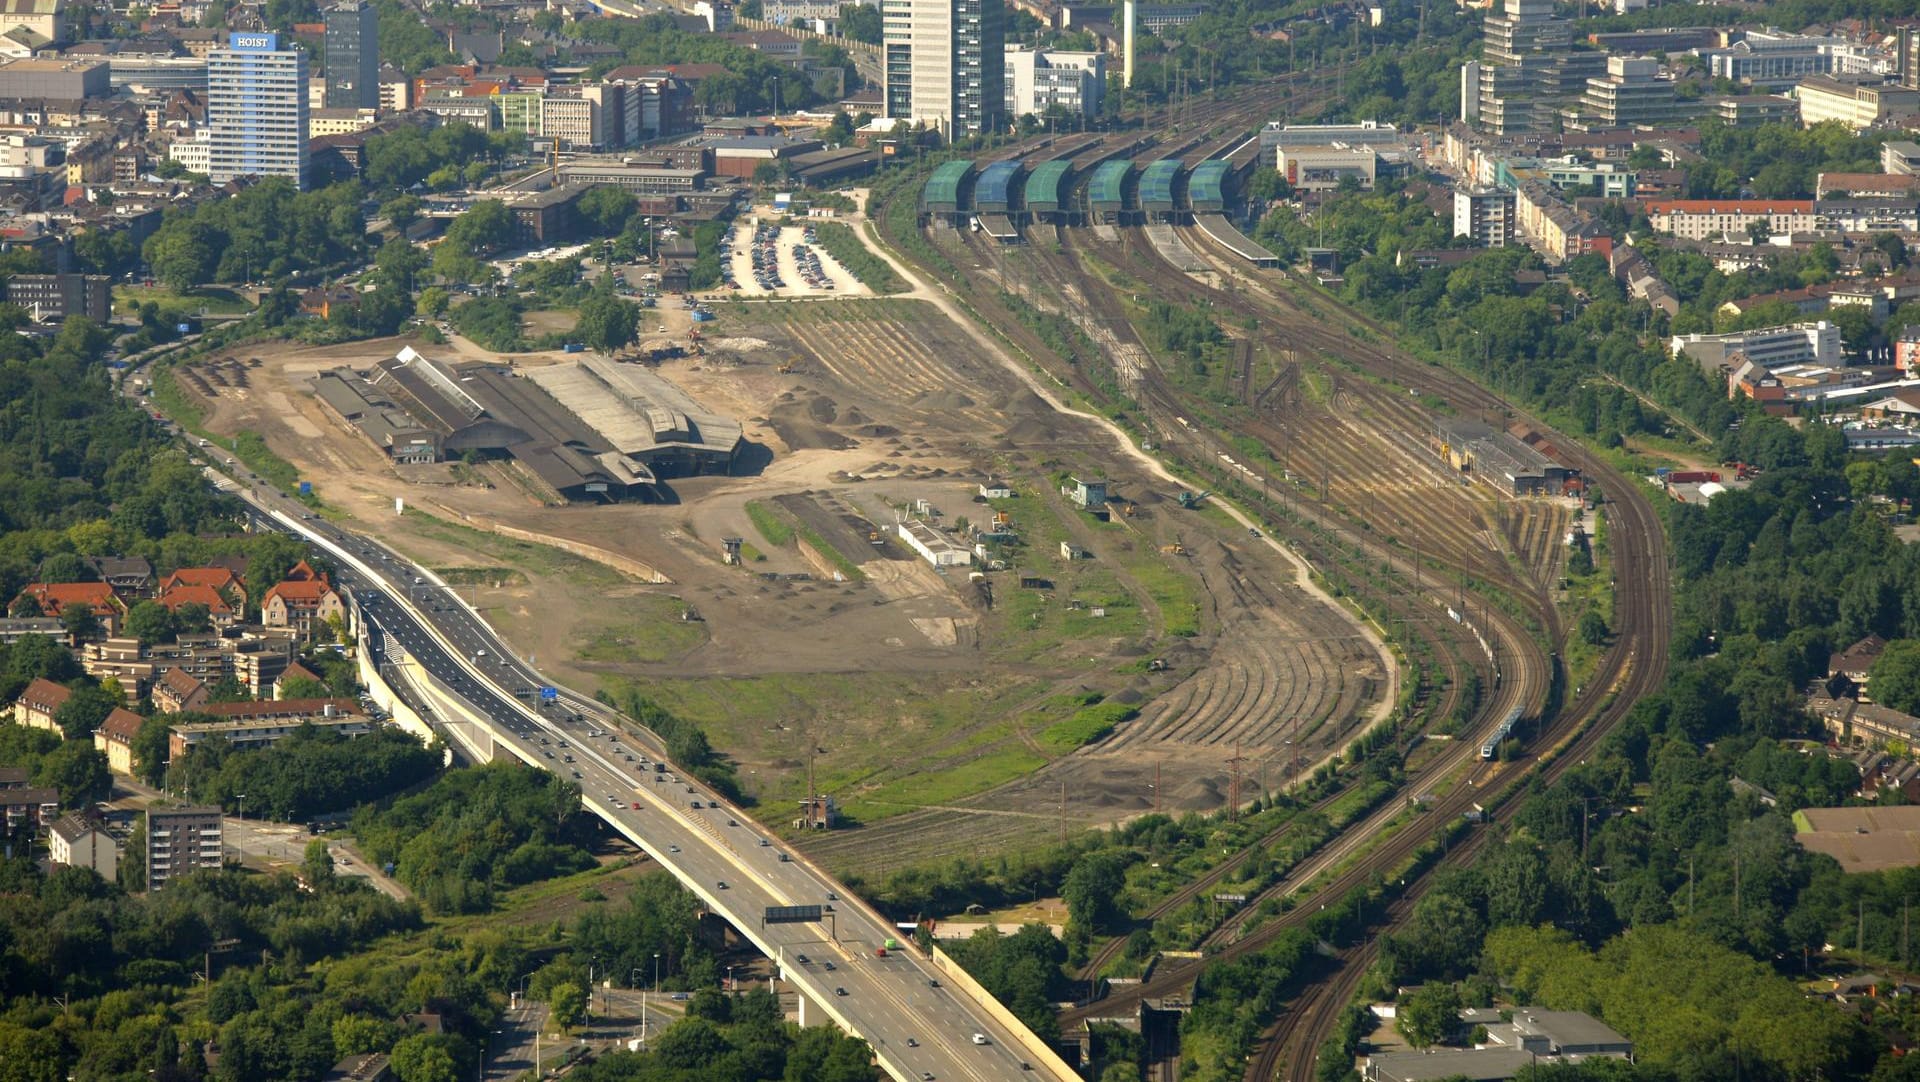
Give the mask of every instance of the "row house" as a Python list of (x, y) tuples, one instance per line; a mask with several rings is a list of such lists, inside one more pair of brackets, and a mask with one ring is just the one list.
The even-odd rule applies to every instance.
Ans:
[(1645, 207), (1654, 230), (1686, 239), (1701, 240), (1728, 235), (1746, 234), (1755, 223), (1764, 223), (1769, 235), (1787, 235), (1812, 231), (1817, 227), (1814, 200), (1737, 200), (1677, 200), (1648, 202)]

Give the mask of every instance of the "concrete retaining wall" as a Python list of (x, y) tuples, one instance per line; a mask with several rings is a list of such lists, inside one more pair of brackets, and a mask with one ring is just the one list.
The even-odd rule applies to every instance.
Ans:
[(933, 962), (946, 976), (951, 986), (966, 995), (1014, 1036), (1027, 1058), (1041, 1070), (1059, 1078), (1078, 1078), (1078, 1073), (1036, 1035), (936, 944), (933, 950)]

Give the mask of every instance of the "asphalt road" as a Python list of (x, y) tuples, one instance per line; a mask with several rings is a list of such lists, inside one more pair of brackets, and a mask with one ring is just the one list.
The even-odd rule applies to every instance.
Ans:
[[(589, 810), (607, 819), (782, 965), (785, 977), (817, 1004), (829, 1003), (874, 1049), (886, 1071), (900, 1079), (1018, 1080), (1047, 1076), (1044, 1061), (1030, 1064), (1009, 1033), (963, 995), (944, 985), (937, 970), (913, 949), (876, 954), (888, 938), (902, 935), (823, 872), (802, 861), (705, 786), (662, 761), (661, 750), (637, 734), (621, 731), (602, 705), (567, 690), (545, 708), (536, 704), (543, 678), (513, 654), (488, 625), (447, 587), (384, 546), (338, 527), (243, 471), (239, 482), (210, 472), (217, 486), (274, 515), (285, 529), (305, 535), (335, 557), (337, 584), (351, 593), (378, 661), (391, 650), (404, 650), (435, 682), (470, 705), (492, 731), (500, 748), (576, 783)], [(768, 906), (822, 905), (822, 923), (761, 924)]]

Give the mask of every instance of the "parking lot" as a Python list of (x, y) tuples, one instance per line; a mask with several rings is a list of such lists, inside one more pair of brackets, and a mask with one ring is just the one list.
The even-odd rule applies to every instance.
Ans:
[(722, 240), (723, 287), (730, 287), (742, 296), (861, 296), (870, 292), (818, 246), (811, 226), (775, 226), (752, 219), (739, 224)]

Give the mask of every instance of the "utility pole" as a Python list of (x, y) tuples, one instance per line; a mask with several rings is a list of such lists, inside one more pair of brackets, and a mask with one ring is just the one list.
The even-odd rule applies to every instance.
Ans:
[(1583, 811), (1582, 834), (1582, 864), (1591, 867), (1589, 857), (1589, 830), (1590, 814), (1587, 807), (1592, 797), (1582, 797)]
[(1234, 756), (1228, 761), (1232, 767), (1230, 784), (1228, 816), (1230, 822), (1237, 822), (1241, 795), (1241, 768), (1243, 761), (1239, 744), (1236, 740)]

